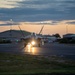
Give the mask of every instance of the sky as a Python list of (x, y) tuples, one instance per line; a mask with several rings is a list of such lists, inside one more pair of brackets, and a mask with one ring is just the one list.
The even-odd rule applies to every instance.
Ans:
[(22, 29), (27, 31), (39, 33), (39, 32), (43, 24), (44, 26), (44, 30), (43, 28), (42, 34), (52, 34), (50, 35), (58, 33), (61, 35), (68, 33), (75, 33), (75, 0), (0, 0), (0, 32), (7, 30), (11, 29), (10, 28), (11, 25), (12, 27), (12, 29), (19, 29), (18, 26), (19, 24), (21, 28)]

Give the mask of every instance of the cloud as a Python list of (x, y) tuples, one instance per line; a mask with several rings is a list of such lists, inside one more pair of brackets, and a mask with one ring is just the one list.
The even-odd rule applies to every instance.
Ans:
[(1, 0), (0, 3), (0, 8), (13, 8), (18, 7), (18, 3), (16, 2), (20, 2), (24, 0)]
[(73, 0), (24, 0), (26, 1), (18, 2), (20, 5), (19, 7), (24, 8), (33, 8), (41, 10), (42, 9), (47, 9), (45, 8), (49, 9), (48, 8), (54, 9), (60, 11), (64, 10), (62, 11), (70, 9), (67, 7), (75, 7), (75, 1)]
[[(53, 22), (56, 21), (54, 22), (61, 20), (75, 20), (75, 0), (6, 0), (7, 2), (3, 8), (1, 6), (0, 9), (0, 20), (4, 21), (8, 20), (12, 18), (15, 22), (27, 22), (25, 21), (33, 22), (42, 21), (53, 20)], [(10, 10), (8, 7), (10, 6)], [(11, 7), (12, 5), (13, 7), (13, 8)], [(9, 5), (9, 6), (5, 6), (8, 5)], [(1, 1), (0, 3), (1, 5)]]
[(41, 21), (39, 22), (33, 22), (34, 24), (43, 25), (56, 25), (60, 22), (58, 21)]
[(21, 24), (17, 22), (13, 22), (7, 21), (6, 22), (2, 22), (2, 24), (0, 21), (0, 26), (8, 26), (15, 25), (19, 25)]
[(74, 24), (75, 26), (75, 21), (71, 22), (67, 22), (67, 24)]

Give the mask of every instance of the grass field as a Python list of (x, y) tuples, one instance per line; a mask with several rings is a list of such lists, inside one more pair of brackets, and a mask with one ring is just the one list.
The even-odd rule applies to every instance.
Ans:
[(18, 54), (14, 54), (4, 53), (0, 53), (0, 75), (6, 75), (4, 74), (9, 75), (25, 75), (26, 74), (31, 75), (29, 74), (42, 75), (40, 74), (45, 75), (43, 74), (47, 75), (45, 74), (49, 75), (50, 74), (54, 75), (51, 73), (55, 73), (56, 75), (56, 73), (63, 74), (75, 74), (75, 61), (69, 60), (64, 59), (59, 57), (53, 56), (47, 57), (49, 56), (37, 56), (25, 54), (26, 55), (22, 54), (24, 55)]

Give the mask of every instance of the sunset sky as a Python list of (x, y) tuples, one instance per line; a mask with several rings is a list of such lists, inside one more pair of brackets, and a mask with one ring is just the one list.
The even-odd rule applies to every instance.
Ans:
[[(0, 3), (0, 32), (7, 30), (9, 30), (11, 25), (12, 25), (12, 29), (19, 29), (18, 26), (19, 24), (21, 28), (21, 29), (32, 32), (39, 33), (39, 32), (43, 24), (44, 26), (44, 28), (42, 34), (54, 34), (59, 33), (61, 35), (68, 33), (75, 33), (75, 0), (1, 0)], [(12, 19), (12, 21), (9, 20)]]

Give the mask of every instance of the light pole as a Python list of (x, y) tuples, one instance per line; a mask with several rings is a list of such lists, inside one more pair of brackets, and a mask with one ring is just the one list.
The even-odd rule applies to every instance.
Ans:
[(68, 34), (68, 25), (66, 25), (66, 34)]
[(12, 19), (10, 19), (10, 37), (12, 37)]

